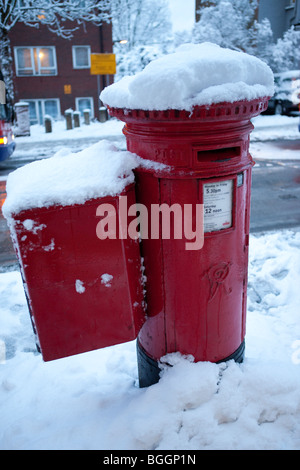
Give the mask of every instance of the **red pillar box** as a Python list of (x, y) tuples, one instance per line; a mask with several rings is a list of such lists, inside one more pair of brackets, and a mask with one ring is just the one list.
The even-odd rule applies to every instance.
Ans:
[[(168, 212), (162, 213), (159, 238), (144, 237), (141, 246), (145, 269), (146, 283), (147, 320), (142, 327), (137, 342), (140, 385), (145, 387), (159, 380), (159, 361), (162, 356), (176, 351), (193, 355), (196, 361), (222, 362), (231, 359), (241, 362), (244, 358), (249, 231), (251, 172), (253, 164), (249, 151), (249, 135), (253, 128), (250, 119), (267, 109), (268, 97), (256, 95), (251, 83), (256, 83), (248, 67), (249, 83), (236, 88), (235, 97), (243, 98), (239, 91), (247, 89), (247, 99), (234, 99), (230, 102), (222, 101), (222, 96), (228, 96), (228, 87), (221, 88), (224, 66), (221, 55), (216, 67), (214, 54), (217, 46), (198, 46), (195, 56), (174, 54), (175, 60), (162, 58), (127, 83), (111, 85), (100, 97), (108, 106), (110, 114), (126, 122), (124, 131), (127, 141), (127, 148), (143, 158), (168, 165), (162, 170), (140, 168), (136, 169), (136, 191), (138, 203), (145, 205), (150, 213), (153, 205), (165, 205), (169, 208), (177, 204), (182, 208), (181, 217), (184, 211), (184, 206), (190, 204), (194, 209), (193, 217), (195, 234), (194, 244), (187, 245), (187, 239), (173, 236), (166, 240), (162, 235)], [(207, 105), (196, 105), (197, 101), (190, 107), (191, 99), (176, 98), (171, 87), (169, 103), (168, 91), (162, 79), (171, 76), (176, 90), (176, 81), (187, 75), (187, 82), (177, 89), (179, 96), (184, 85), (195, 84), (197, 70), (209, 81), (207, 75), (212, 74), (212, 80), (220, 79), (219, 89), (206, 90), (205, 97), (218, 95), (220, 102)], [(265, 64), (256, 63), (257, 59), (250, 58), (266, 72), (258, 91), (267, 95), (273, 84), (272, 73)], [(233, 80), (240, 79), (234, 61), (241, 57), (231, 50), (224, 74), (227, 80), (231, 72)], [(197, 205), (203, 205), (203, 226), (197, 224), (195, 209)], [(143, 87), (146, 82), (150, 87), (149, 93), (145, 95), (145, 109), (143, 109)], [(151, 86), (153, 94), (157, 83), (157, 93), (151, 103)], [(178, 226), (177, 214), (171, 227)], [(202, 245), (200, 232), (203, 227), (204, 240)], [(118, 95), (123, 108), (116, 103)], [(179, 109), (168, 109), (177, 104)], [(166, 109), (160, 109), (160, 100)], [(190, 76), (194, 67), (195, 76)], [(185, 224), (183, 218), (178, 224)], [(212, 50), (208, 54), (205, 47)], [(135, 105), (138, 109), (129, 109)], [(148, 225), (154, 222), (149, 219)], [(247, 82), (247, 72), (244, 78)]]
[[(7, 191), (8, 196), (4, 206), (4, 212), (8, 220), (19, 260), (32, 321), (43, 359), (47, 361), (88, 351), (135, 339), (144, 321), (142, 274), (138, 240), (119, 236), (119, 210), (120, 196), (126, 199), (128, 207), (135, 203), (132, 167), (136, 164), (129, 152), (116, 152), (106, 143), (100, 143), (83, 152), (66, 157), (50, 159), (28, 165), (11, 174), (8, 180)], [(116, 228), (116, 234), (104, 239), (108, 229), (101, 225), (109, 213)], [(64, 204), (68, 200), (73, 203)]]

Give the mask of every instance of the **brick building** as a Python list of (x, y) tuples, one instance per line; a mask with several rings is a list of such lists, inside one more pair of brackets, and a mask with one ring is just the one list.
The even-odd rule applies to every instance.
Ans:
[(82, 25), (74, 32), (71, 40), (64, 39), (49, 31), (47, 27), (41, 24), (38, 28), (28, 27), (22, 23), (17, 23), (10, 34), (13, 61), (15, 92), (15, 101), (25, 101), (29, 103), (31, 124), (42, 123), (46, 114), (51, 116), (55, 119), (63, 115), (65, 110), (69, 108), (81, 111), (86, 108), (90, 108), (92, 117), (99, 118), (99, 92), (107, 85), (113, 82), (113, 76), (98, 76), (90, 74), (90, 53), (111, 53), (113, 45), (112, 40), (112, 26), (106, 23), (99, 27), (89, 23)]

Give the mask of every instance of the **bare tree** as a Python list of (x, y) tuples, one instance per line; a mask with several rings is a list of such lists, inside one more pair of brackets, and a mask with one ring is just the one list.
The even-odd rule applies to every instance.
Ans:
[(258, 0), (215, 0), (210, 2), (202, 0), (197, 2), (200, 7), (198, 12), (200, 19), (195, 25), (192, 35), (192, 41), (197, 42), (210, 41), (218, 44), (221, 46), (243, 51), (255, 55), (265, 61), (272, 68), (274, 72), (280, 72), (299, 68), (300, 52), (300, 31), (292, 27), (284, 33), (283, 37), (274, 42), (272, 29), (269, 20), (265, 17), (260, 23), (256, 19), (256, 12), (258, 4)]
[[(147, 65), (150, 61), (166, 52), (166, 47), (172, 36), (169, 5), (165, 0), (110, 0), (113, 31), (113, 38), (115, 42), (115, 50), (117, 55), (118, 69), (117, 79), (124, 75), (136, 73)], [(126, 42), (126, 44), (120, 44), (120, 42)]]
[[(0, 0), (0, 69), (3, 73), (4, 81), (12, 99), (14, 98), (13, 86), (12, 59), (9, 34), (17, 22), (21, 22), (29, 26), (38, 28), (42, 24), (47, 26), (51, 32), (55, 33), (60, 36), (67, 39), (71, 38), (74, 31), (84, 22), (91, 22), (99, 26), (103, 22), (110, 22), (110, 0)], [(72, 22), (72, 27), (67, 27), (65, 23), (66, 19)]]
[(171, 25), (169, 20), (170, 16), (170, 12), (168, 7), (168, 3), (164, 0), (110, 0), (114, 39), (118, 41), (126, 38), (128, 50), (136, 46), (157, 43), (161, 43), (170, 32)]

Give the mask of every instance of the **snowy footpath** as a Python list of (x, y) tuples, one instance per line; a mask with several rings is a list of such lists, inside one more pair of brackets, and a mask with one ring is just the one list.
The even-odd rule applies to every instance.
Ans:
[(19, 271), (0, 273), (0, 449), (48, 449), (163, 450), (267, 449), (272, 450), (300, 449), (300, 231), (282, 231), (251, 236), (250, 245), (246, 355), (244, 363), (239, 365), (231, 361), (226, 364), (194, 363), (191, 358), (174, 354), (168, 357), (174, 367), (162, 368), (160, 382), (144, 390), (138, 387), (135, 342), (116, 346), (46, 363), (35, 350), (35, 344)]

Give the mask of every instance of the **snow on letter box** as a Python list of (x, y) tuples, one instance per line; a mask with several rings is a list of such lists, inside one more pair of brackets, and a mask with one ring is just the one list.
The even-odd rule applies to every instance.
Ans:
[(109, 113), (126, 123), (123, 131), (126, 137), (128, 150), (146, 159), (169, 166), (167, 171), (141, 167), (136, 169), (136, 195), (138, 203), (145, 205), (150, 210), (151, 205), (166, 204), (170, 207), (203, 204), (204, 243), (199, 250), (187, 251), (183, 239), (143, 239), (141, 246), (143, 254), (146, 280), (147, 319), (138, 335), (137, 345), (140, 386), (148, 386), (159, 380), (159, 362), (161, 357), (173, 352), (192, 355), (196, 361), (220, 362), (233, 359), (240, 363), (244, 358), (245, 338), (251, 174), (253, 162), (249, 150), (249, 136), (253, 126), (250, 119), (265, 110), (273, 90), (273, 74), (268, 66), (255, 57), (221, 48), (215, 44), (204, 43), (199, 45), (186, 44), (173, 54), (159, 58), (134, 77), (129, 77), (108, 87), (101, 94), (101, 99), (109, 107)]
[(135, 339), (144, 320), (141, 262), (138, 240), (118, 236), (111, 233), (101, 239), (97, 234), (97, 226), (100, 222), (99, 208), (110, 208), (116, 217), (116, 230), (118, 225), (119, 196), (126, 197), (128, 205), (135, 204), (135, 198), (132, 169), (136, 163), (130, 152), (119, 152), (106, 142), (101, 142), (82, 152), (59, 158), (55, 157), (28, 165), (10, 175), (7, 186), (7, 198), (4, 207), (19, 260), (33, 326), (37, 335), (38, 345), (45, 361), (51, 360)]

